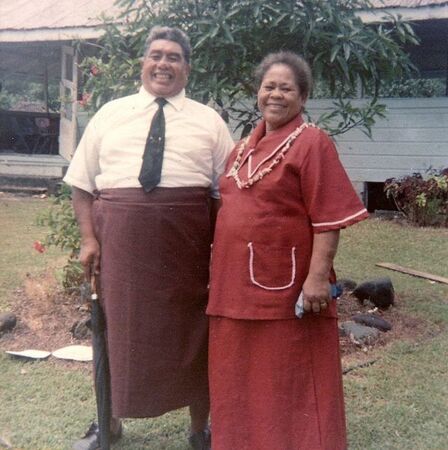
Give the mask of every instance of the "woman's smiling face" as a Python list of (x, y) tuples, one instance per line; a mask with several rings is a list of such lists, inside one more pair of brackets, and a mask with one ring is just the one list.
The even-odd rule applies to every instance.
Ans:
[(287, 65), (278, 63), (280, 64), (274, 64), (268, 69), (263, 78), (258, 93), (258, 106), (266, 122), (266, 130), (271, 131), (281, 127), (298, 115), (302, 110), (306, 100), (302, 97), (293, 72), (291, 68)]

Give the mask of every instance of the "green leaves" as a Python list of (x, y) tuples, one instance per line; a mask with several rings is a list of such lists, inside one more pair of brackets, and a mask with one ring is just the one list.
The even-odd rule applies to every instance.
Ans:
[(49, 230), (44, 242), (47, 247), (53, 246), (61, 249), (70, 251), (67, 262), (63, 269), (63, 285), (65, 289), (72, 290), (79, 287), (83, 279), (83, 270), (78, 260), (80, 248), (80, 235), (79, 228), (76, 221), (71, 201), (71, 190), (68, 185), (63, 184), (58, 196), (54, 197), (53, 202), (50, 208), (42, 212), (37, 219), (37, 223), (42, 226), (46, 226)]
[[(325, 92), (327, 96), (335, 98), (334, 116), (325, 115), (319, 122), (333, 134), (345, 131), (355, 126), (363, 128), (367, 134), (381, 108), (371, 100), (361, 108), (350, 107), (350, 99), (358, 92), (371, 92), (374, 85), (374, 98), (379, 84), (411, 73), (413, 68), (402, 46), (416, 43), (416, 38), (409, 24), (391, 17), (390, 24), (365, 26), (355, 14), (357, 10), (371, 8), (368, 0), (274, 0), (269, 2), (259, 0), (118, 0), (123, 8), (122, 26), (106, 25), (101, 54), (95, 57), (89, 57), (84, 65), (87, 90), (92, 93), (92, 105), (96, 108), (109, 99), (135, 92), (140, 70), (139, 60), (148, 31), (155, 24), (176, 26), (186, 31), (190, 38), (193, 49), (192, 71), (188, 84), (189, 95), (198, 100), (215, 104), (219, 100), (232, 121), (243, 128), (258, 119), (258, 113), (253, 107), (254, 91), (252, 85), (254, 67), (270, 52), (286, 49), (302, 54), (311, 64), (316, 84), (322, 87), (315, 95)], [(101, 69), (101, 75), (94, 77), (86, 71), (93, 63)], [(331, 124), (334, 117), (339, 117), (337, 123), (340, 127), (339, 131)]]
[(63, 250), (70, 250), (70, 257), (75, 258), (78, 256), (80, 247), (80, 236), (79, 229), (76, 222), (73, 209), (71, 203), (71, 191), (69, 186), (64, 184), (59, 195), (54, 198), (52, 207), (42, 212), (38, 218), (38, 224), (49, 228), (49, 233), (46, 237), (44, 244), (47, 246), (55, 246)]
[(333, 102), (334, 108), (330, 111), (322, 114), (316, 122), (319, 126), (327, 130), (330, 135), (336, 135), (344, 133), (349, 130), (356, 127), (361, 127), (362, 132), (371, 138), (371, 129), (375, 122), (375, 118), (385, 116), (385, 105), (378, 103), (377, 98), (367, 99), (363, 105), (355, 107), (349, 99), (345, 100), (340, 97)]

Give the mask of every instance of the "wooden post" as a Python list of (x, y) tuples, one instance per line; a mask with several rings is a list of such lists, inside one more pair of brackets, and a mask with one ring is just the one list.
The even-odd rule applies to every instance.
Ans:
[(48, 63), (47, 54), (43, 55), (43, 62), (44, 66), (43, 77), (44, 99), (45, 105), (45, 110), (48, 115), (49, 111), (49, 99), (48, 78)]

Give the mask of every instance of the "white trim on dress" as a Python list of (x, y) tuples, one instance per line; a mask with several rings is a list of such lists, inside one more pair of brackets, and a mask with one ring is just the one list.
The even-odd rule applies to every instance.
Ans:
[(266, 290), (282, 290), (291, 287), (294, 283), (296, 275), (296, 267), (295, 252), (296, 248), (295, 246), (291, 248), (291, 254), (292, 270), (291, 281), (287, 285), (276, 287), (271, 287), (263, 285), (255, 280), (253, 264), (254, 257), (253, 244), (252, 242), (249, 242), (248, 245), (250, 253), (249, 263), (249, 267), (250, 277), (253, 284), (258, 286)]
[(360, 211), (356, 213), (341, 220), (332, 222), (312, 223), (312, 226), (315, 227), (329, 226), (333, 225), (337, 225), (343, 223), (352, 219), (368, 211), (365, 208)]

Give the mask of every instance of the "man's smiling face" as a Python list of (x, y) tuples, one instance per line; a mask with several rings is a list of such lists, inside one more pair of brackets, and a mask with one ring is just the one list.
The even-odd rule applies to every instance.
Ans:
[(184, 57), (181, 46), (177, 43), (173, 41), (163, 39), (159, 39), (152, 42), (145, 55), (142, 65), (141, 77), (144, 88), (150, 93), (155, 96), (168, 98), (176, 95), (186, 86), (190, 68)]

